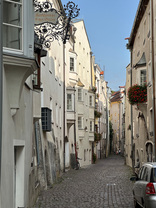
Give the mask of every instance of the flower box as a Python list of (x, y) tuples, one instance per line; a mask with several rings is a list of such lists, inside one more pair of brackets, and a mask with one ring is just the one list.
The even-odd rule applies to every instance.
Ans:
[(131, 105), (140, 104), (138, 103), (143, 103), (147, 102), (147, 85), (142, 85), (144, 86), (140, 85), (136, 84), (137, 85), (134, 85), (128, 89), (128, 96), (129, 102)]

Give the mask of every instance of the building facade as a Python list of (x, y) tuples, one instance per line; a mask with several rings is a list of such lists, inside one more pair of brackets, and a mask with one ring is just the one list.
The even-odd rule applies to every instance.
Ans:
[[(132, 166), (134, 167), (138, 159), (141, 166), (143, 162), (151, 161), (155, 161), (155, 103), (154, 99), (155, 95), (155, 55), (154, 57), (155, 49), (155, 35), (155, 26), (154, 21), (156, 12), (155, 9), (156, 2), (147, 0), (140, 1), (129, 40), (127, 46), (130, 51), (131, 55), (131, 62), (128, 71), (130, 71), (130, 78), (128, 78), (130, 81), (130, 88), (137, 84), (137, 86), (144, 86), (145, 92), (146, 92), (142, 98), (145, 101), (141, 102), (140, 100), (132, 104), (128, 114), (131, 119), (131, 123), (129, 124), (131, 128), (131, 136), (129, 135), (127, 143), (131, 144), (131, 152)], [(126, 151), (130, 152), (130, 148)]]
[(34, 12), (33, 1), (3, 1), (3, 103), (2, 107), (3, 111), (2, 130), (2, 144), (1, 191), (1, 207), (29, 207), (29, 201), (30, 176), (32, 172), (32, 150), (33, 114), (33, 88), (32, 75), (34, 71), (38, 69), (38, 65), (34, 53)]
[[(91, 61), (91, 48), (90, 44), (86, 30), (85, 25), (83, 20), (75, 20), (73, 23), (74, 27), (78, 29), (77, 30), (75, 34), (75, 51), (77, 55), (77, 67), (76, 65), (78, 75), (78, 79), (76, 87), (75, 97), (76, 119), (76, 141), (77, 157), (80, 158), (79, 162), (81, 166), (88, 165), (92, 163), (92, 144), (94, 141), (94, 94), (92, 90), (92, 85), (91, 78), (92, 74)], [(82, 36), (83, 34), (83, 38), (82, 40)]]
[(123, 135), (124, 129), (124, 109), (124, 91), (125, 87), (119, 87), (120, 89), (119, 91), (112, 93), (110, 100), (110, 120), (112, 124), (113, 132), (112, 150), (113, 152), (118, 154), (120, 151), (123, 155), (124, 153), (124, 133)]

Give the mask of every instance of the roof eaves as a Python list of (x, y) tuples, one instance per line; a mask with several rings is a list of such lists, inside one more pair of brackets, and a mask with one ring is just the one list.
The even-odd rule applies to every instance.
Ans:
[(127, 48), (131, 48), (133, 46), (134, 42), (137, 32), (138, 29), (143, 16), (146, 10), (146, 8), (149, 2), (149, 0), (140, 0), (136, 14), (133, 24), (133, 26), (131, 32), (131, 33), (127, 47)]

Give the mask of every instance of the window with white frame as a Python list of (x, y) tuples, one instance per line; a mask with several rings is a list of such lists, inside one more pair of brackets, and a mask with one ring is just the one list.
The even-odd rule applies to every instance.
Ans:
[(24, 55), (25, 57), (29, 57), (34, 58), (34, 5), (32, 0), (31, 1), (27, 0), (3, 0), (3, 49), (6, 53), (10, 53)]
[(82, 116), (78, 116), (78, 128), (79, 130), (83, 129), (83, 117)]
[(81, 88), (79, 89), (78, 90), (78, 101), (82, 101), (83, 100), (83, 96), (82, 92), (83, 92)]
[(72, 57), (70, 57), (70, 71), (74, 71), (72, 72), (76, 71), (74, 69), (74, 58)]
[(67, 109), (68, 111), (72, 111), (73, 109), (73, 98), (72, 94), (67, 94)]
[(141, 70), (140, 73), (140, 85), (142, 85), (146, 84), (146, 70)]
[(4, 0), (3, 11), (3, 47), (5, 47), (18, 50), (22, 50), (22, 41), (23, 23), (23, 1), (21, 0)]

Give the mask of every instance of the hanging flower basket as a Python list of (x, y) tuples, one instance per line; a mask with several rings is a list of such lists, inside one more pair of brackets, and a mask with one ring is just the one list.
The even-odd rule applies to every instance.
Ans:
[(95, 142), (99, 142), (101, 139), (102, 135), (99, 133), (95, 132), (94, 135), (94, 140)]
[(137, 85), (134, 85), (128, 89), (128, 96), (129, 102), (131, 105), (140, 104), (138, 103), (143, 103), (147, 102), (147, 85), (142, 85), (144, 86), (140, 85), (136, 84)]
[(99, 98), (99, 94), (97, 92), (96, 94), (96, 98)]
[(93, 92), (95, 93), (97, 90), (97, 88), (93, 86), (92, 89)]
[(94, 112), (95, 118), (100, 118), (102, 115), (102, 113), (96, 110)]

